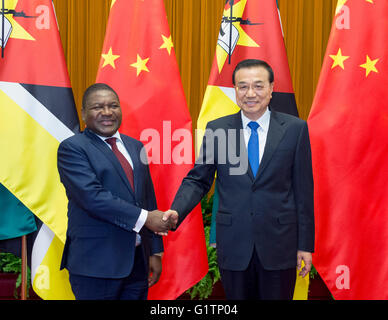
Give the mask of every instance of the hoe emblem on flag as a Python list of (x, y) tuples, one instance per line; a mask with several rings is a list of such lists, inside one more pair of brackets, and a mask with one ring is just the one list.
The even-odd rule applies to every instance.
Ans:
[[(240, 32), (243, 30), (233, 24), (238, 23), (241, 25), (261, 25), (264, 23), (253, 23), (248, 19), (243, 19), (241, 16), (243, 12), (237, 8), (237, 13), (233, 11), (235, 5), (233, 0), (226, 0), (230, 5), (229, 16), (223, 16), (219, 35), (217, 44), (228, 54), (229, 58), (229, 65), (230, 63), (230, 58), (233, 53), (236, 46), (240, 38)], [(233, 15), (237, 14), (241, 15), (238, 17)], [(244, 9), (245, 5), (241, 8)], [(241, 6), (240, 4), (237, 5)]]

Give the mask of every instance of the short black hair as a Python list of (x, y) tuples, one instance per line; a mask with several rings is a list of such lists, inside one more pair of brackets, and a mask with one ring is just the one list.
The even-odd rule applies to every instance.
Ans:
[(235, 84), (235, 76), (238, 70), (245, 68), (262, 67), (263, 67), (268, 71), (269, 75), (269, 82), (272, 83), (274, 82), (274, 73), (272, 68), (266, 61), (255, 59), (247, 59), (239, 62), (236, 66), (233, 73), (232, 80), (234, 86)]
[(100, 90), (107, 90), (113, 92), (119, 101), (119, 99), (118, 95), (115, 90), (108, 85), (104, 83), (96, 83), (89, 86), (85, 91), (82, 100), (82, 109), (85, 109), (86, 105), (86, 102), (89, 96), (93, 93)]

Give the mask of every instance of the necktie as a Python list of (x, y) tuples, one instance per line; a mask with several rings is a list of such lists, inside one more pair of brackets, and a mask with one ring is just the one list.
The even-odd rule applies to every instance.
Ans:
[(113, 137), (114, 138), (109, 138), (105, 140), (112, 148), (113, 153), (115, 154), (119, 161), (125, 173), (132, 188), (133, 191), (134, 189), (134, 181), (133, 170), (129, 162), (119, 150), (117, 146), (116, 141), (117, 138)]
[(248, 156), (249, 162), (254, 176), (255, 178), (259, 167), (259, 143), (258, 134), (257, 130), (259, 126), (260, 125), (256, 122), (251, 121), (247, 124), (251, 129), (251, 133), (250, 138), (248, 144)]

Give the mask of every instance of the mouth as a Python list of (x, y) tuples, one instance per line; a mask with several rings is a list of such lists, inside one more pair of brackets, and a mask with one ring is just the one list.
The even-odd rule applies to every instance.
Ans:
[(106, 126), (111, 126), (115, 124), (117, 122), (114, 120), (101, 120), (100, 123), (101, 125)]
[(258, 102), (256, 100), (254, 101), (245, 101), (245, 105), (249, 107), (251, 107), (256, 106)]

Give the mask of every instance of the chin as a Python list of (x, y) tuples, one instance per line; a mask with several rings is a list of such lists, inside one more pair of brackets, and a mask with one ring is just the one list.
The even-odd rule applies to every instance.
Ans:
[(106, 137), (110, 137), (115, 134), (117, 130), (102, 130), (100, 131), (99, 131), (98, 135)]

